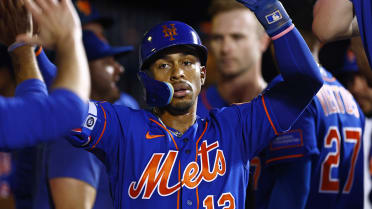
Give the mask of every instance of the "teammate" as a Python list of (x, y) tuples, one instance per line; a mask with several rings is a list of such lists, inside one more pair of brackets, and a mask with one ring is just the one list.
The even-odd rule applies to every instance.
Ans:
[[(355, 44), (359, 45), (360, 40), (354, 42), (354, 39), (351, 43), (351, 47), (347, 51), (345, 56), (345, 60), (344, 64), (341, 69), (337, 69), (335, 75), (339, 80), (350, 92), (354, 97), (360, 106), (362, 110), (365, 115), (365, 124), (363, 140), (364, 164), (364, 209), (371, 209), (371, 191), (372, 187), (371, 180), (371, 157), (372, 127), (372, 88), (368, 85), (366, 75), (365, 77), (365, 72), (361, 72), (363, 67), (361, 64), (366, 63), (368, 68), (368, 60), (367, 62), (365, 55), (356, 57), (354, 53), (358, 50), (359, 46), (355, 47)], [(364, 62), (358, 59), (365, 59)], [(369, 68), (366, 72), (371, 72)], [(365, 51), (362, 49), (362, 54)]]
[(214, 1), (210, 8), (212, 18), (212, 22), (210, 44), (210, 52), (215, 56), (217, 71), (217, 84), (202, 90), (198, 100), (197, 114), (203, 117), (207, 116), (212, 108), (221, 108), (236, 103), (246, 102), (250, 101), (261, 93), (267, 85), (262, 76), (261, 69), (262, 55), (269, 43), (269, 39), (261, 25), (257, 20), (253, 13), (247, 8), (233, 0), (222, 0), (220, 1)]
[(69, 137), (72, 143), (85, 147), (101, 158), (108, 169), (115, 208), (150, 208), (156, 205), (166, 205), (173, 208), (215, 208), (220, 207), (242, 208), (244, 204), (249, 165), (249, 160), (269, 142), (269, 138), (289, 128), (323, 84), (316, 64), (304, 42), (279, 2), (270, 0), (257, 2), (243, 1), (246, 6), (253, 10), (274, 42), (282, 72), (285, 81), (248, 103), (233, 106), (211, 112), (205, 119), (196, 117), (197, 98), (206, 75), (205, 67), (207, 52), (195, 31), (188, 25), (175, 21), (169, 21), (158, 24), (147, 32), (141, 45), (141, 79), (146, 89), (147, 104), (155, 106), (153, 111), (133, 110), (123, 106), (116, 106), (106, 102), (91, 102), (89, 112), (81, 132), (77, 131)]
[[(215, 56), (217, 71), (217, 84), (202, 90), (198, 99), (197, 116), (206, 117), (211, 109), (225, 107), (235, 103), (247, 102), (250, 101), (261, 93), (267, 85), (262, 76), (261, 68), (262, 56), (268, 45), (269, 39), (263, 28), (254, 15), (250, 10), (234, 0), (221, 0), (214, 1), (209, 9), (212, 17), (212, 22), (210, 44), (210, 52)], [(247, 192), (246, 208), (254, 208), (252, 181), (251, 174), (254, 172), (250, 172), (250, 179)]]
[(344, 38), (350, 38), (351, 36), (359, 34), (361, 36), (366, 54), (368, 58), (370, 66), (372, 66), (372, 27), (370, 27), (372, 24), (372, 2), (369, 0), (318, 0), (314, 8), (314, 17), (313, 28), (314, 32), (320, 40), (326, 41)]
[[(108, 209), (113, 207), (112, 199), (109, 190), (108, 177), (103, 164), (93, 154), (74, 147), (65, 140), (56, 140), (49, 143), (40, 150), (37, 172), (38, 180), (37, 190), (33, 202), (33, 208), (69, 208), (73, 207), (82, 208), (103, 208)], [(86, 51), (89, 63), (89, 68), (92, 80), (92, 89), (90, 98), (93, 100), (101, 100), (113, 103), (120, 98), (119, 88), (115, 85), (120, 75), (123, 71), (123, 67), (115, 61), (114, 57), (127, 54), (134, 48), (130, 46), (112, 47), (102, 40), (98, 38), (95, 33), (85, 30), (83, 33), (83, 41)], [(49, 67), (53, 64), (46, 65), (48, 61), (41, 53), (38, 58), (41, 63), (40, 67), (43, 71), (54, 70), (55, 66)]]
[[(319, 67), (324, 81), (324, 85), (312, 102), (293, 126), (291, 130), (276, 137), (258, 156), (253, 159), (251, 164), (256, 167), (255, 171), (256, 209), (276, 208), (297, 209), (305, 208), (310, 209), (314, 208), (337, 209), (347, 208), (363, 209), (363, 149), (364, 117), (363, 113), (350, 93), (328, 72), (324, 68)], [(292, 16), (301, 29), (302, 34), (309, 46), (315, 59), (318, 60), (318, 54), (320, 47), (320, 43), (311, 31), (312, 13), (313, 1), (300, 2), (296, 1), (286, 1), (297, 14)], [(270, 83), (268, 88), (272, 87), (280, 79), (280, 75)]]
[(107, 29), (113, 25), (114, 23), (113, 19), (109, 17), (101, 16), (101, 15), (95, 7), (91, 4), (89, 0), (73, 0), (74, 5), (78, 13), (79, 17), (80, 18), (83, 30), (87, 30), (92, 31), (102, 40), (106, 42), (108, 42), (106, 37), (105, 34), (105, 29)]
[[(56, 78), (51, 95), (47, 97), (46, 90), (34, 59), (34, 53), (32, 47), (28, 45), (24, 45), (21, 41), (36, 43), (36, 39), (30, 37), (32, 33), (32, 28), (31, 19), (27, 15), (21, 1), (15, 1), (5, 0), (0, 2), (0, 29), (2, 32), (0, 36), (0, 42), (8, 46), (11, 53), (15, 73), (18, 84), (17, 89), (15, 94), (16, 98), (9, 99), (1, 98), (1, 133), (0, 149), (12, 149), (32, 145), (52, 138), (60, 135), (64, 133), (68, 130), (79, 125), (87, 106), (85, 102), (88, 98), (90, 85), (87, 62), (84, 58), (84, 53), (82, 44), (80, 39), (81, 35), (79, 21), (75, 18), (76, 14), (71, 7), (71, 2), (67, 1), (62, 1), (46, 12), (43, 7), (35, 13), (36, 9), (32, 9), (34, 17), (41, 29), (37, 43), (43, 43), (47, 46), (55, 46), (58, 52), (58, 59), (65, 61), (58, 64), (61, 69)], [(27, 25), (20, 30), (13, 21), (19, 19), (28, 20), (23, 22)], [(17, 43), (14, 37), (22, 34), (26, 34), (17, 38)], [(26, 6), (30, 7), (30, 2), (26, 0)], [(67, 29), (60, 27), (68, 25)], [(64, 15), (63, 19), (57, 18)]]

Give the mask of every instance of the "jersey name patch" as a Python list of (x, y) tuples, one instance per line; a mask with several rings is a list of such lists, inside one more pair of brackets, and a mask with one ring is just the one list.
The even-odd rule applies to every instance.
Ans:
[(273, 150), (282, 149), (286, 148), (302, 146), (303, 142), (302, 141), (302, 134), (301, 130), (293, 130), (291, 131), (286, 133), (278, 136), (273, 140), (270, 146), (270, 149)]
[[(128, 195), (133, 199), (137, 199), (142, 192), (143, 191), (142, 199), (150, 199), (155, 190), (157, 191), (160, 196), (168, 196), (176, 192), (183, 186), (185, 186), (190, 189), (196, 188), (202, 181), (211, 182), (215, 180), (219, 176), (223, 176), (226, 171), (226, 161), (222, 150), (218, 149), (219, 145), (218, 141), (208, 145), (207, 141), (203, 141), (198, 151), (198, 163), (194, 161), (189, 163), (184, 170), (181, 181), (174, 185), (169, 185), (170, 174), (171, 174), (174, 167), (178, 168), (178, 163), (176, 163), (177, 156), (179, 151), (169, 150), (163, 162), (162, 159), (166, 153), (154, 153), (145, 168), (139, 180), (131, 182), (128, 189)], [(209, 159), (213, 156), (209, 156), (209, 152), (217, 148), (214, 158), (214, 164), (210, 165)]]

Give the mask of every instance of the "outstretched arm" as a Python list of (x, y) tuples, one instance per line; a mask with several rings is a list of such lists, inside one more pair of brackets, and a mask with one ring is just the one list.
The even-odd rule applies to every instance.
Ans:
[(317, 0), (313, 10), (313, 31), (316, 36), (322, 41), (329, 41), (348, 38), (355, 35), (359, 35), (359, 30), (357, 21), (353, 13), (353, 3), (349, 0)]
[(321, 87), (323, 83), (318, 67), (313, 58), (311, 53), (302, 37), (293, 24), (282, 5), (278, 0), (237, 0), (253, 11), (274, 43), (275, 51), (276, 56), (282, 77), (285, 80), (263, 94), (268, 111), (276, 130), (280, 132), (288, 130), (291, 124), (296, 120), (313, 98)]
[[(9, 46), (16, 76), (19, 83), (16, 90), (16, 97), (9, 99), (0, 98), (0, 149), (10, 149), (33, 145), (39, 142), (55, 138), (80, 125), (86, 113), (87, 101), (89, 93), (89, 77), (88, 68), (82, 44), (80, 26), (70, 1), (64, 0), (58, 2), (47, 0), (39, 1), (43, 6), (33, 4), (28, 0), (26, 4), (33, 13), (38, 12), (34, 17), (44, 16), (44, 19), (36, 18), (41, 32), (37, 42), (32, 37), (32, 22), (21, 0), (1, 0), (0, 5), (0, 32), (0, 42)], [(33, 50), (29, 45), (36, 43), (56, 47), (59, 59), (67, 63), (61, 64), (61, 70), (53, 92), (48, 97), (45, 85), (42, 81), (37, 67)], [(67, 31), (61, 33), (55, 28), (62, 28)], [(48, 15), (42, 12), (47, 11)], [(15, 39), (18, 34), (22, 34)]]
[(82, 34), (80, 22), (76, 13), (70, 0), (62, 0), (57, 3), (51, 0), (44, 0), (43, 3), (38, 4), (29, 0), (25, 1), (27, 9), (32, 13), (33, 18), (41, 25), (39, 36), (32, 37), (28, 35), (17, 36), (17, 41), (22, 41), (31, 44), (38, 44), (48, 47), (55, 48), (57, 55), (56, 59), (59, 71), (53, 85), (54, 89), (61, 88), (68, 89), (75, 93), (84, 100), (87, 101), (89, 97), (90, 89), (89, 74), (87, 60), (82, 42)]

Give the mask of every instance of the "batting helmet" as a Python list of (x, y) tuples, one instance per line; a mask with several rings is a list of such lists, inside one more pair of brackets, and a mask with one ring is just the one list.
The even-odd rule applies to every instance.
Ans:
[(154, 61), (159, 53), (168, 48), (178, 46), (188, 46), (195, 50), (199, 58), (202, 65), (205, 65), (207, 60), (207, 49), (201, 42), (200, 38), (194, 29), (188, 25), (184, 23), (176, 21), (166, 21), (155, 26), (146, 33), (143, 38), (140, 49), (140, 69), (139, 76), (146, 90), (146, 101), (148, 105), (161, 107), (170, 103), (172, 99), (174, 91), (172, 85), (166, 82), (160, 82), (148, 76), (143, 70), (147, 69), (150, 63)]
[(142, 41), (140, 49), (140, 67), (143, 71), (152, 59), (154, 57), (161, 51), (174, 46), (179, 46), (181, 45), (190, 46), (195, 49), (198, 55), (202, 65), (205, 65), (207, 60), (207, 49), (202, 43), (196, 31), (190, 26), (184, 23), (177, 21), (166, 21), (155, 26), (146, 33)]

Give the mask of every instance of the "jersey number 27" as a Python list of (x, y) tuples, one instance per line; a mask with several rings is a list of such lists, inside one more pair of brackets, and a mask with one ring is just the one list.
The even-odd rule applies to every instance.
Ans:
[[(324, 139), (324, 149), (331, 149), (334, 151), (330, 151), (324, 159), (321, 165), (320, 182), (319, 192), (324, 193), (338, 193), (340, 190), (340, 184), (338, 176), (339, 176), (340, 151), (341, 153), (340, 147), (342, 142), (341, 136), (339, 130), (336, 126), (331, 126), (328, 130), (327, 134)], [(355, 128), (347, 127), (342, 130), (344, 142), (353, 146), (351, 151), (347, 152), (347, 150), (343, 151), (345, 159), (350, 159), (350, 165), (345, 183), (342, 189), (342, 193), (349, 193), (352, 188), (354, 177), (355, 167), (361, 145), (361, 128)]]

